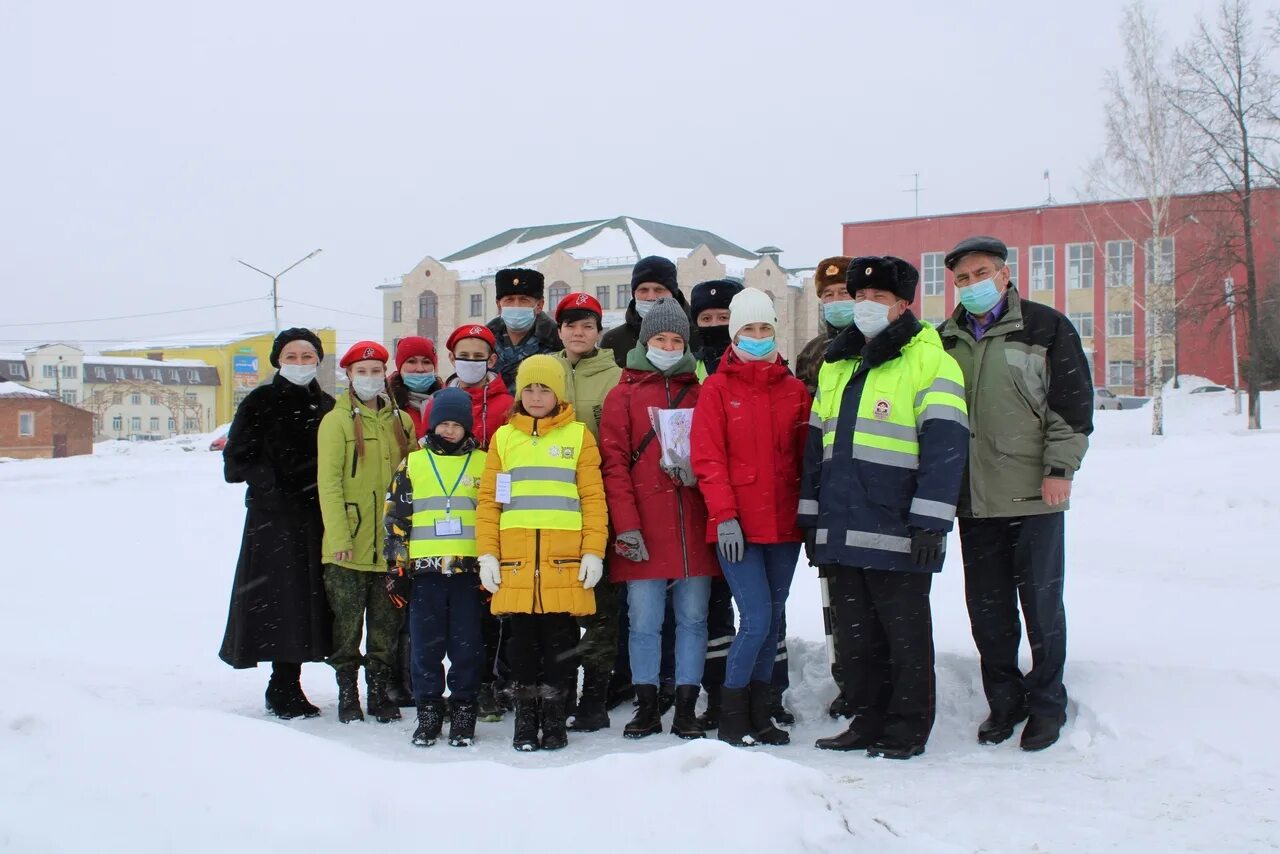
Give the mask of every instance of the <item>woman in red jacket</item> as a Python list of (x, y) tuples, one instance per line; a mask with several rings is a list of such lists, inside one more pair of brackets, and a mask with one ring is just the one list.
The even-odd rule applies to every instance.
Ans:
[(728, 652), (718, 738), (732, 744), (786, 744), (790, 736), (773, 725), (770, 716), (770, 681), (776, 653), (777, 634), (802, 542), (797, 520), (800, 481), (811, 400), (803, 384), (791, 374), (776, 352), (776, 314), (769, 295), (749, 287), (734, 297), (730, 307), (729, 333), (733, 344), (723, 357), (718, 371), (706, 380), (693, 416), (692, 466), (709, 512), (708, 541), (718, 545), (719, 559), (740, 615), (740, 628)]
[(688, 352), (689, 319), (675, 299), (659, 299), (641, 322), (637, 346), (629, 354), (619, 384), (606, 396), (600, 426), (603, 477), (611, 520), (617, 534), (610, 572), (612, 582), (626, 582), (629, 607), (629, 655), (638, 708), (623, 737), (640, 738), (662, 731), (658, 700), (662, 632), (669, 587), (676, 619), (675, 644), (676, 701), (671, 733), (687, 740), (706, 736), (695, 711), (706, 654), (708, 604), (711, 578), (720, 574), (712, 547), (704, 540), (708, 514), (701, 495), (694, 489), (692, 471), (663, 467), (661, 445), (651, 424), (650, 409), (693, 409), (699, 397), (695, 358)]

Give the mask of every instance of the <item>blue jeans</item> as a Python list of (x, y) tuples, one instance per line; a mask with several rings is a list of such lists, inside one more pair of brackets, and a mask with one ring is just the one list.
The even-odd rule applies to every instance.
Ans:
[(701, 682), (707, 649), (707, 617), (711, 577), (695, 577), (671, 581), (660, 579), (627, 582), (630, 615), (629, 648), (633, 685), (658, 685), (661, 660), (661, 641), (666, 605), (668, 585), (672, 590), (672, 603), (676, 621), (675, 642), (675, 677), (677, 685), (697, 685)]
[(465, 572), (451, 575), (436, 573), (420, 573), (413, 578), (408, 617), (411, 642), (411, 678), (414, 697), (417, 702), (441, 699), (446, 685), (443, 661), (447, 653), (450, 664), (447, 683), (452, 700), (475, 701), (486, 659), (481, 617), (487, 609), (476, 573)]
[(752, 681), (771, 682), (776, 657), (779, 630), (784, 617), (786, 601), (801, 547), (800, 542), (762, 545), (747, 543), (742, 561), (736, 563), (728, 562), (717, 550), (717, 555), (733, 595), (740, 617), (740, 626), (727, 655), (724, 686), (733, 689), (745, 688)]

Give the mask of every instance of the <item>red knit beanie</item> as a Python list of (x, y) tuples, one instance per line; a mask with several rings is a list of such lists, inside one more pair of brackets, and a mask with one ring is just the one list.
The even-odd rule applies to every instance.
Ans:
[(438, 365), (435, 345), (430, 339), (418, 336), (410, 336), (400, 340), (396, 347), (395, 358), (396, 371), (402, 370), (404, 363), (409, 359), (415, 357), (426, 357), (434, 367)]

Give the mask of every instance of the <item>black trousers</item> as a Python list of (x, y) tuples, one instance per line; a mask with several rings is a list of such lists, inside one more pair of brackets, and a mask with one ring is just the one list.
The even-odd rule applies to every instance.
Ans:
[[(974, 639), (980, 655), (983, 685), (992, 713), (1007, 714), (1026, 704), (1032, 714), (1065, 718), (1067, 695), (1063, 682), (1066, 654), (1066, 620), (1063, 600), (1065, 567), (1064, 512), (1020, 517), (959, 520), (965, 575), (966, 599)], [(1019, 615), (1019, 602), (1030, 645), (1033, 668), (1024, 675), (1019, 668), (1018, 655), (1022, 631)]]
[(540, 683), (560, 687), (568, 685), (570, 679), (575, 677), (576, 651), (580, 635), (576, 617), (563, 613), (545, 614), (513, 614), (508, 617), (509, 635), (507, 653), (512, 679), (517, 685), (532, 686)]
[(833, 627), (847, 697), (854, 720), (852, 726), (862, 734), (908, 745), (924, 744), (931, 731), (936, 713), (933, 639), (930, 600), (932, 573), (873, 570), (839, 566), (828, 568), (829, 590), (836, 617)]

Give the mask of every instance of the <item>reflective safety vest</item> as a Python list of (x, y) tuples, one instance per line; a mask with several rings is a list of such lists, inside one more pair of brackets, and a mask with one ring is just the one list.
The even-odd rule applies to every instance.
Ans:
[(546, 434), (533, 436), (508, 425), (501, 428), (495, 436), (492, 447), (496, 448), (511, 479), (511, 500), (502, 506), (500, 528), (582, 530), (582, 517), (577, 484), (577, 466), (581, 455), (585, 425), (576, 421), (560, 425)]
[(706, 380), (708, 376), (707, 368), (704, 360), (699, 359), (696, 364), (695, 374), (700, 383)]
[(413, 509), (409, 547), (409, 559), (446, 556), (477, 556), (476, 533), (476, 499), (486, 460), (486, 452), (476, 449), (469, 454), (444, 456), (424, 449), (412, 452), (408, 457), (407, 470), (413, 493)]

